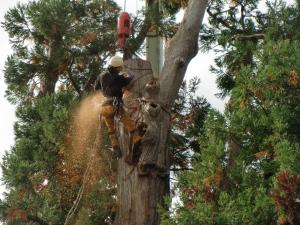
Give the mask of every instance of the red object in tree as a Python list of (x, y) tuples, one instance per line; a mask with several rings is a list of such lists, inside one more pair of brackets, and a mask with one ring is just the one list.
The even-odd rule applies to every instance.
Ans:
[(129, 36), (131, 32), (131, 22), (130, 15), (126, 12), (122, 12), (124, 13), (121, 13), (118, 19), (118, 46), (121, 46), (119, 47), (124, 48), (125, 46), (126, 40)]

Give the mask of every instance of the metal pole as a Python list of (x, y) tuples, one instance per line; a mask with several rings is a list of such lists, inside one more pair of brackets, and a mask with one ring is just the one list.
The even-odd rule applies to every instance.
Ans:
[[(153, 18), (152, 21), (153, 25), (149, 32), (148, 31), (148, 36), (146, 40), (146, 53), (147, 60), (151, 63), (154, 76), (158, 77), (162, 68), (163, 58), (163, 42), (161, 37), (159, 36), (158, 31), (156, 24), (156, 18)], [(146, 7), (153, 7), (155, 1), (151, 0), (146, 0)], [(158, 16), (160, 12), (159, 7), (158, 5), (155, 9), (157, 10), (156, 12)]]

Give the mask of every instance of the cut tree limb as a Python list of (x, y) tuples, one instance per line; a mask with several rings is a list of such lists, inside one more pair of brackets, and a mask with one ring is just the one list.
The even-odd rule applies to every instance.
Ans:
[(199, 34), (202, 22), (204, 15), (208, 2), (207, 0), (190, 0), (183, 19), (181, 25), (178, 30), (174, 37), (170, 40), (169, 47), (166, 51), (165, 60), (161, 74), (160, 85), (162, 88), (159, 95), (160, 101), (164, 102), (167, 106), (171, 105), (174, 101), (176, 97), (185, 74), (188, 65), (192, 58), (197, 54), (198, 50), (198, 46)]

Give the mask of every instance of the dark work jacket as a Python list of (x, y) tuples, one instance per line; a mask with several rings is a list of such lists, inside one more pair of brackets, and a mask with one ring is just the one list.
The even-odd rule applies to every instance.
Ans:
[(99, 75), (96, 80), (95, 85), (95, 90), (99, 90), (101, 89), (105, 97), (117, 97), (118, 99), (122, 99), (122, 88), (128, 85), (132, 79), (134, 77), (126, 77), (122, 75), (119, 75), (118, 71), (113, 67), (108, 67), (108, 69)]

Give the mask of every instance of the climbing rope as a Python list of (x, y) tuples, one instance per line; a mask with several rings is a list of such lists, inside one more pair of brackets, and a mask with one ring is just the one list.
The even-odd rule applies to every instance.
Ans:
[(126, 10), (126, 0), (124, 0), (124, 13)]
[(138, 0), (136, 0), (135, 10), (136, 12), (135, 13), (137, 17), (138, 11)]

